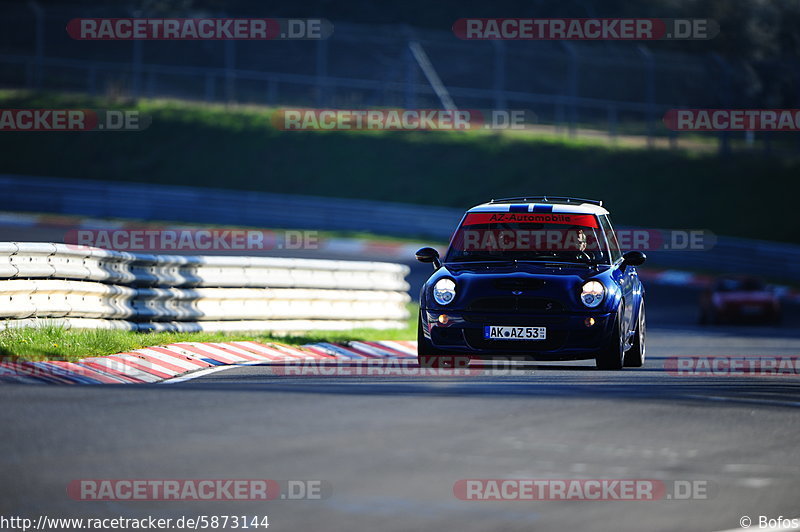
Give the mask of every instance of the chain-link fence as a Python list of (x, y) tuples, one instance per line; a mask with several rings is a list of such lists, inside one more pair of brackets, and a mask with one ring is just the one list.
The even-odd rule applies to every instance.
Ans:
[[(448, 31), (419, 30), (406, 26), (370, 26), (336, 23), (331, 39), (314, 41), (80, 41), (71, 39), (65, 29), (69, 20), (80, 17), (143, 17), (149, 14), (111, 7), (73, 8), (66, 6), (44, 8), (34, 2), (6, 7), (0, 26), (4, 38), (0, 50), (0, 83), (6, 87), (78, 91), (91, 94), (136, 97), (169, 97), (215, 102), (346, 108), (387, 107), (440, 108), (440, 99), (426, 78), (409, 45), (418, 42), (458, 108), (481, 109), (526, 109), (536, 122), (572, 134), (582, 131), (607, 134), (611, 139), (621, 135), (647, 136), (648, 142), (667, 137), (675, 146), (679, 136), (665, 127), (661, 118), (669, 108), (755, 107), (753, 87), (759, 84), (757, 69), (747, 65), (735, 65), (715, 55), (681, 54), (652, 49), (637, 42), (516, 41), (461, 41)], [(721, 133), (719, 145), (726, 152), (732, 146), (753, 148), (758, 141), (769, 150), (773, 136), (763, 133), (742, 135), (731, 144), (732, 134)], [(220, 13), (188, 13), (184, 16), (224, 16)]]

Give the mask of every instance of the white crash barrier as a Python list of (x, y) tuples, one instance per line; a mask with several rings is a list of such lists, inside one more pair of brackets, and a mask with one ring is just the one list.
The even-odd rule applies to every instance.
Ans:
[(405, 326), (408, 315), (407, 266), (388, 263), (254, 257), (143, 255), (61, 244), (0, 242), (0, 318), (4, 327), (25, 326), (47, 323), (79, 328), (117, 328), (133, 330), (277, 330), (346, 329), (354, 327), (396, 328)]

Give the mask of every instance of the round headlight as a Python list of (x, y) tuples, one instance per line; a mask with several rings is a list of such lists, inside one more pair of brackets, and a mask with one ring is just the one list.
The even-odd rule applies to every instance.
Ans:
[(433, 288), (433, 297), (436, 302), (441, 305), (446, 305), (452, 302), (455, 297), (455, 283), (452, 279), (446, 278), (442, 278), (436, 282)]
[(605, 293), (605, 287), (601, 282), (593, 280), (585, 283), (582, 288), (581, 296), (581, 300), (585, 306), (592, 308), (597, 307), (603, 300)]

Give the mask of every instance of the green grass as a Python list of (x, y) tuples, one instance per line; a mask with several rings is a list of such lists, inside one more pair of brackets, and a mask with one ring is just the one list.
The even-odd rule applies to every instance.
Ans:
[(441, 205), (463, 208), (497, 197), (540, 193), (604, 198), (617, 224), (669, 229), (707, 229), (721, 235), (799, 242), (792, 208), (776, 208), (775, 196), (793, 198), (800, 194), (800, 161), (753, 154), (737, 154), (723, 160), (715, 153), (611, 145), (591, 139), (530, 133), (442, 132), (306, 132), (276, 130), (270, 122), (271, 108), (213, 105), (160, 100), (110, 101), (74, 95), (0, 91), (0, 107), (96, 108), (124, 107), (137, 109), (153, 117), (149, 129), (140, 132), (26, 133), (3, 132), (4, 151), (15, 155), (3, 159), (0, 172), (51, 176), (225, 188)]
[(244, 333), (183, 333), (173, 332), (143, 333), (113, 330), (70, 330), (53, 326), (11, 328), (0, 331), (0, 357), (9, 357), (35, 361), (52, 360), (77, 361), (84, 357), (108, 355), (146, 347), (162, 345), (178, 342), (218, 342), (241, 341), (276, 342), (298, 345), (315, 342), (343, 342), (355, 340), (369, 341), (390, 340), (415, 340), (418, 306), (409, 304), (410, 317), (406, 328), (389, 330), (363, 329), (354, 329), (346, 331), (315, 331), (284, 336), (267, 333), (248, 334)]

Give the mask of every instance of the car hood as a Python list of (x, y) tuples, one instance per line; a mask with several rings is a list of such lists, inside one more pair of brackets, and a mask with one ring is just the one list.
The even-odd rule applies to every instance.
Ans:
[(599, 269), (584, 264), (519, 262), (483, 262), (455, 263), (451, 262), (443, 265), (453, 278), (476, 278), (520, 276), (518, 277), (534, 276), (545, 278), (562, 279), (568, 277), (572, 277), (582, 281), (596, 276), (602, 272), (608, 270), (608, 266), (600, 265)]

